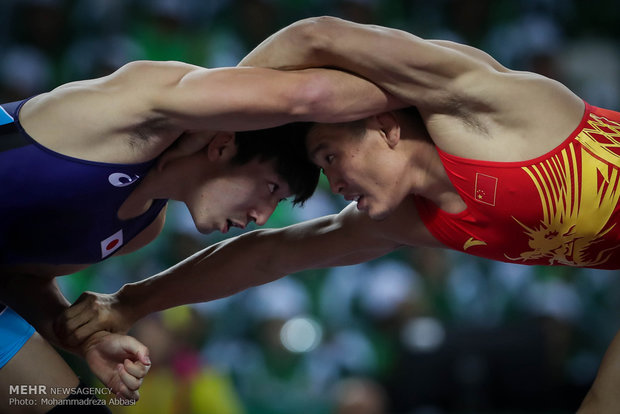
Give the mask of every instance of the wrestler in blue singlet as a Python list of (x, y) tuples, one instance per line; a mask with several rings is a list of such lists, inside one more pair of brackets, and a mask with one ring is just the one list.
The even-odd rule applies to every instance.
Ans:
[[(98, 262), (110, 256), (152, 223), (168, 200), (156, 200), (146, 213), (128, 220), (120, 220), (117, 216), (118, 209), (155, 162), (135, 164), (111, 164), (81, 160), (60, 154), (43, 147), (27, 134), (20, 124), (18, 116), (24, 101), (0, 105), (0, 204), (0, 265), (23, 264), (89, 264)], [(21, 348), (35, 330), (13, 311), (0, 303), (0, 368)]]

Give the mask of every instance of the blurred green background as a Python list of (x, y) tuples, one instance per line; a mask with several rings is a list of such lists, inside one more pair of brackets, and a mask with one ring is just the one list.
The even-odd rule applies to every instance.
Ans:
[[(368, 264), (296, 274), (215, 302), (173, 309), (141, 320), (132, 333), (150, 347), (154, 365), (143, 386), (141, 401), (134, 407), (112, 406), (116, 413), (321, 414), (574, 413), (593, 380), (603, 352), (619, 327), (620, 279), (615, 271), (530, 267), (485, 261), (449, 251), (417, 249), (400, 251)], [(449, 39), (482, 48), (508, 67), (538, 72), (561, 81), (592, 104), (618, 110), (620, 99), (620, 8), (617, 1), (537, 0), (333, 0), (3, 0), (0, 4), (0, 95), (3, 102), (24, 98), (69, 81), (105, 75), (129, 61), (138, 59), (179, 60), (209, 67), (232, 66), (268, 35), (299, 18), (326, 14), (404, 29), (423, 37)], [(126, 257), (113, 259), (60, 281), (64, 292), (73, 301), (84, 289), (112, 293), (125, 283), (155, 274), (224, 236), (198, 234), (184, 206), (171, 202), (166, 228), (158, 240), (143, 250)], [(330, 194), (324, 178), (318, 191), (303, 209), (280, 206), (266, 227), (276, 227), (341, 210), (345, 201)], [(68, 361), (83, 377), (94, 381), (83, 363), (67, 354)]]

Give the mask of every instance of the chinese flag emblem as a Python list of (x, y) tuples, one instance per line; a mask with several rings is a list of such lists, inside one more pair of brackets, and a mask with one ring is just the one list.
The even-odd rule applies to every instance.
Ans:
[(498, 179), (495, 177), (479, 173), (476, 173), (475, 190), (475, 197), (476, 201), (493, 206), (495, 206), (496, 192)]

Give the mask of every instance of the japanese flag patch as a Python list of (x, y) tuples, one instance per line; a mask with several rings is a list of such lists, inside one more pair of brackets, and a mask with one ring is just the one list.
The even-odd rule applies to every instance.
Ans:
[(105, 239), (101, 241), (100, 246), (101, 244), (101, 257), (105, 258), (120, 248), (123, 244), (123, 233), (122, 229)]

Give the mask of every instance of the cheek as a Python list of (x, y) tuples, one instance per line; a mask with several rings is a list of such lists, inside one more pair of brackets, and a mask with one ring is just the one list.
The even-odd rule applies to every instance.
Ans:
[(226, 195), (232, 205), (243, 206), (250, 204), (253, 200), (257, 200), (261, 195), (259, 184), (251, 181), (240, 180), (233, 185), (223, 191)]
[(198, 204), (197, 207), (204, 211), (208, 211), (213, 214), (217, 211), (224, 211), (233, 207), (238, 197), (238, 192), (237, 185), (233, 182), (229, 180), (220, 179), (218, 180), (210, 180), (197, 188), (193, 198), (194, 202)]
[(399, 170), (398, 165), (394, 161), (388, 157), (381, 158), (381, 156), (368, 160), (366, 170), (368, 173), (369, 178), (373, 178), (379, 185), (386, 186), (392, 186), (396, 184), (396, 182), (400, 180), (400, 174), (403, 172)]
[(346, 181), (351, 183), (358, 182), (367, 181), (369, 175), (372, 179), (373, 173), (372, 175), (370, 168), (373, 167), (366, 162), (359, 158), (350, 158), (345, 162), (340, 165), (338, 172)]

